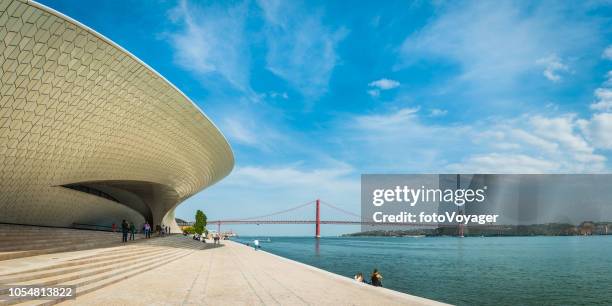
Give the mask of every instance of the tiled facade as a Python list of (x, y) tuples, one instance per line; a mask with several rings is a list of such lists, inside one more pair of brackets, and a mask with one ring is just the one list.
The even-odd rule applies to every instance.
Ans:
[[(73, 223), (109, 224), (125, 218), (141, 224), (148, 208), (154, 223), (174, 224), (174, 208), (188, 197), (226, 176), (231, 171), (234, 161), (229, 145), (221, 133), (189, 99), (154, 71), (123, 49), (77, 22), (38, 4), (20, 0), (0, 0), (0, 222), (69, 226)], [(60, 185), (92, 183), (121, 201), (114, 201), (87, 193), (65, 188)]]

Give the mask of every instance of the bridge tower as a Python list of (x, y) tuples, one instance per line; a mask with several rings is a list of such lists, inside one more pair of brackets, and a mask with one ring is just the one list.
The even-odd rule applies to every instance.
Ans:
[(316, 201), (316, 225), (315, 234), (315, 238), (320, 238), (320, 201), (318, 198)]

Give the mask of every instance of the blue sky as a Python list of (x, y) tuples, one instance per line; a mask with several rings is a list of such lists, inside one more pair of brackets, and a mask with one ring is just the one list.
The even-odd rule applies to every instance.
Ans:
[[(177, 216), (191, 220), (195, 209), (203, 209), (211, 219), (248, 217), (278, 210), (319, 198), (348, 210), (359, 212), (359, 179), (361, 173), (582, 173), (610, 172), (612, 144), (612, 4), (595, 1), (545, 1), (541, 2), (483, 1), (360, 1), (356, 2), (338, 1), (65, 1), (45, 0), (40, 2), (75, 18), (118, 43), (165, 76), (200, 106), (228, 137), (236, 156), (236, 167), (228, 178), (188, 200), (177, 209)], [(233, 228), (243, 234), (280, 235), (312, 235), (312, 226), (242, 226)], [(323, 227), (323, 234), (331, 235), (359, 230), (351, 227)], [(323, 211), (326, 218), (340, 218), (332, 211)]]

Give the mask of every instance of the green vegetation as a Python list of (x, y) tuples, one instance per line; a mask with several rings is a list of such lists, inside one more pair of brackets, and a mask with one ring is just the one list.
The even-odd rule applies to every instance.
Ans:
[(188, 234), (194, 234), (196, 233), (194, 227), (190, 226), (183, 228), (183, 232), (187, 233)]
[(195, 223), (193, 226), (194, 232), (201, 235), (205, 230), (207, 219), (206, 215), (200, 210), (197, 210), (195, 217)]

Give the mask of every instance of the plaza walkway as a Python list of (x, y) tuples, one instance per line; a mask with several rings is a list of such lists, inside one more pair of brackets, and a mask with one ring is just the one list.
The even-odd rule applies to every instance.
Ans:
[[(223, 241), (221, 246), (213, 248), (209, 243), (203, 250), (203, 244), (181, 236), (154, 239), (156, 242), (138, 243), (128, 247), (140, 252), (150, 244), (156, 251), (156, 255), (144, 260), (153, 263), (158, 261), (159, 265), (143, 264), (147, 268), (133, 269), (129, 276), (116, 276), (114, 280), (107, 281), (93, 290), (83, 291), (83, 289), (94, 288), (95, 282), (78, 287), (81, 294), (76, 300), (63, 301), (60, 305), (443, 305), (436, 302), (385, 289), (357, 283), (350, 279), (292, 261), (230, 241)], [(125, 263), (126, 268), (138, 263), (138, 254)], [(29, 301), (18, 305), (40, 305), (42, 301)], [(131, 251), (121, 250), (126, 257)], [(69, 256), (64, 253), (54, 256)], [(87, 256), (84, 252), (79, 257)]]

